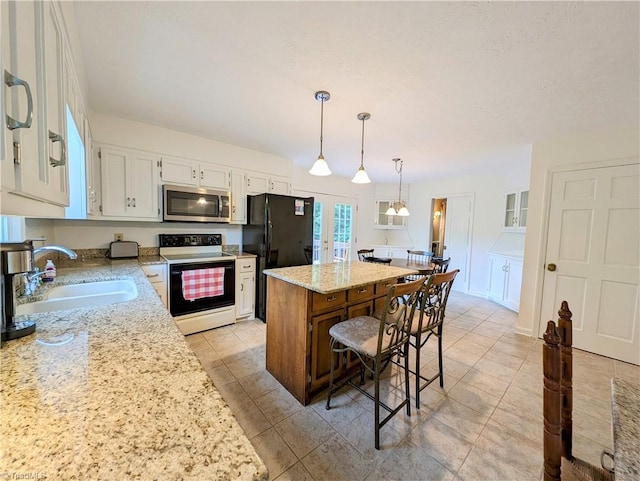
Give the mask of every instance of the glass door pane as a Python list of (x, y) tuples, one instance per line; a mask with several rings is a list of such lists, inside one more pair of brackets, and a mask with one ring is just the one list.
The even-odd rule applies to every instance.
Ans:
[(352, 232), (353, 220), (353, 208), (351, 204), (334, 203), (334, 210), (333, 235), (333, 261), (338, 262), (351, 260)]
[(299, 195), (314, 197), (313, 239), (312, 256), (313, 264), (348, 261), (352, 259), (352, 244), (354, 240), (356, 203), (347, 198), (320, 194), (311, 192), (295, 192)]

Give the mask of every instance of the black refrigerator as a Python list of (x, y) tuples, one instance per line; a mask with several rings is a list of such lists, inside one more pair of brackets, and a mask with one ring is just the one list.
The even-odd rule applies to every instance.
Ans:
[(255, 315), (266, 322), (266, 277), (263, 273), (263, 269), (311, 264), (312, 260), (311, 256), (313, 240), (313, 221), (314, 201), (313, 197), (300, 197), (272, 194), (261, 194), (247, 197), (247, 223), (243, 228), (243, 251), (257, 255), (256, 274), (256, 292)]

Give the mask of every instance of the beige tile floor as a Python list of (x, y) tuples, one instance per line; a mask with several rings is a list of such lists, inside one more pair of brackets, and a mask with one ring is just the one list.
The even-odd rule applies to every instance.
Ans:
[[(421, 410), (412, 409), (411, 418), (400, 412), (381, 431), (381, 450), (373, 448), (373, 403), (352, 388), (345, 388), (334, 399), (331, 410), (325, 410), (326, 394), (321, 392), (308, 407), (301, 406), (265, 369), (265, 325), (260, 321), (247, 321), (189, 336), (188, 341), (267, 466), (272, 480), (457, 480), (540, 480), (542, 472), (542, 341), (515, 334), (516, 314), (490, 301), (453, 292), (449, 300), (444, 331), (444, 390), (435, 383), (421, 392)], [(610, 379), (613, 375), (640, 381), (640, 367), (574, 349), (574, 454), (598, 465), (601, 449), (612, 449), (610, 395)], [(435, 341), (422, 352), (422, 372), (435, 372), (437, 347)], [(385, 395), (390, 399), (398, 395), (398, 372), (391, 371), (385, 377)]]

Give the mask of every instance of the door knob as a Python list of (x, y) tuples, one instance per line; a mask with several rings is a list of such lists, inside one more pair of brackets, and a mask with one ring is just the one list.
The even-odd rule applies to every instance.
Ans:
[(549, 263), (547, 266), (547, 270), (552, 272), (556, 270), (556, 264), (552, 263)]

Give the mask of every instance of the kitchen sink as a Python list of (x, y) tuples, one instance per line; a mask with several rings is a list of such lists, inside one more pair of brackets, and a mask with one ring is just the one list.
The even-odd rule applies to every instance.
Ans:
[(129, 279), (119, 279), (117, 280), (99, 281), (57, 286), (50, 289), (46, 294), (43, 300), (17, 305), (16, 310), (17, 315), (46, 312), (85, 307), (101, 306), (131, 300), (137, 298), (138, 292), (134, 281)]

